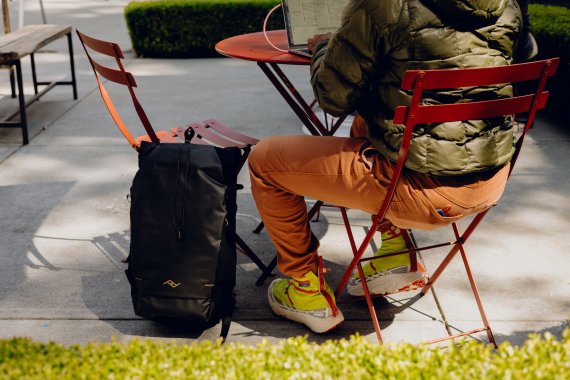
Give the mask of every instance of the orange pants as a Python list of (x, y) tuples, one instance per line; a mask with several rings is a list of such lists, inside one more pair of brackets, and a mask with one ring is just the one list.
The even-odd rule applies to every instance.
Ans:
[[(349, 138), (326, 136), (277, 136), (264, 139), (256, 145), (249, 158), (252, 193), (260, 214), (278, 254), (278, 268), (286, 276), (299, 277), (311, 270), (316, 273), (318, 241), (310, 229), (305, 200), (305, 196), (331, 204), (360, 210), (373, 214), (377, 213), (386, 194), (395, 165), (371, 148), (365, 137), (366, 127), (363, 119), (356, 117)], [(446, 225), (464, 216), (482, 211), (497, 202), (504, 189), (508, 173), (508, 166), (482, 174), (448, 178), (434, 177), (408, 170), (404, 171), (398, 184), (395, 195), (386, 216), (393, 224), (401, 228), (414, 228), (429, 230)], [(439, 210), (445, 210), (446, 217), (440, 215)], [(347, 245), (347, 253), (351, 251)]]

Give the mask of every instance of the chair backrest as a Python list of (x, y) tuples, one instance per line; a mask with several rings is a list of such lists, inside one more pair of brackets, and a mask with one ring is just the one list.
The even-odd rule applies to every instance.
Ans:
[[(137, 150), (141, 142), (132, 135), (119, 115), (107, 91), (101, 81), (99, 75), (108, 80), (127, 87), (131, 96), (136, 112), (151, 141), (155, 143), (159, 143), (159, 139), (135, 94), (134, 89), (137, 85), (133, 75), (125, 70), (121, 60), (125, 58), (118, 44), (93, 38), (86, 35), (76, 30), (94, 72), (102, 98), (113, 119), (128, 142)], [(105, 66), (94, 60), (89, 51), (89, 49), (103, 55), (114, 58), (117, 68), (112, 68)]]
[[(549, 93), (544, 90), (547, 78), (555, 74), (560, 61), (559, 57), (547, 60), (504, 66), (480, 68), (436, 70), (410, 70), (405, 73), (401, 87), (405, 91), (413, 91), (410, 105), (396, 107), (394, 118), (394, 124), (401, 124), (405, 126), (403, 139), (399, 151), (398, 160), (394, 174), (386, 197), (378, 215), (381, 220), (384, 216), (393, 196), (408, 154), (413, 131), (417, 124), (437, 123), (454, 121), (486, 119), (521, 113), (528, 113), (527, 121), (521, 135), (518, 139), (515, 146), (515, 152), (511, 161), (510, 171), (512, 171), (526, 134), (533, 123), (536, 111), (545, 107)], [(422, 104), (422, 94), (424, 90), (453, 89), (511, 83), (527, 82), (537, 81), (536, 90), (531, 94), (520, 95), (501, 99), (448, 104)]]

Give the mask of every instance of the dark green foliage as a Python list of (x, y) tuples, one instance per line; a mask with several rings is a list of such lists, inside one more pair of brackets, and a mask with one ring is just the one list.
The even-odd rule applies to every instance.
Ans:
[(560, 7), (531, 4), (529, 8), (531, 31), (537, 39), (539, 43), (540, 56), (546, 57), (559, 56), (567, 62), (570, 60), (570, 9)]
[(539, 48), (539, 55), (536, 59), (542, 59), (554, 57), (561, 57), (561, 63), (555, 77), (551, 79), (548, 88), (551, 93), (547, 107), (547, 112), (561, 117), (561, 121), (570, 119), (567, 114), (569, 102), (568, 99), (568, 90), (570, 87), (570, 9), (561, 7), (530, 4), (529, 9), (531, 30), (537, 41)]
[(570, 0), (530, 0), (530, 3), (535, 4), (554, 5), (559, 6), (563, 6), (569, 8), (570, 8)]
[[(129, 3), (125, 9), (125, 13), (127, 24), (135, 52), (140, 56), (146, 57), (169, 58), (204, 57), (218, 56), (214, 48), (217, 42), (228, 37), (241, 34), (262, 31), (263, 21), (269, 10), (277, 4), (278, 0), (164, 0), (160, 1), (134, 2)], [(284, 28), (281, 12), (276, 11), (269, 21), (267, 30)]]
[(0, 378), (8, 380), (35, 379), (49, 380), (84, 379), (392, 379), (477, 379), (570, 379), (570, 330), (566, 330), (561, 341), (548, 334), (544, 337), (533, 336), (518, 348), (505, 343), (496, 350), (473, 340), (460, 346), (443, 349), (430, 346), (413, 346), (409, 344), (400, 344), (383, 347), (359, 337), (353, 337), (349, 340), (329, 341), (320, 345), (307, 342), (306, 338), (292, 338), (275, 345), (265, 342), (254, 345), (205, 341), (188, 345), (151, 341), (133, 340), (127, 344), (119, 343), (91, 343), (85, 346), (75, 345), (68, 347), (53, 343), (41, 343), (22, 338), (0, 340)]

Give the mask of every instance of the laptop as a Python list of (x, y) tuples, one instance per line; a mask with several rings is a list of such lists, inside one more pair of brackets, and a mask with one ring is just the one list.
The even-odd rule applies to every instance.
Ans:
[(349, 0), (282, 0), (285, 25), (288, 39), (288, 51), (292, 54), (299, 55), (310, 58), (311, 54), (307, 47), (307, 40), (317, 34), (323, 34), (336, 31), (340, 27), (342, 11)]

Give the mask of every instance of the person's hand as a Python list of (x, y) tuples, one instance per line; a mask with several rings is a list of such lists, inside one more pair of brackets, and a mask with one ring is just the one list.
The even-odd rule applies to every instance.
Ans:
[(308, 40), (308, 49), (310, 52), (314, 52), (314, 50), (316, 47), (321, 41), (330, 39), (332, 36), (332, 34), (333, 33), (329, 32), (325, 34), (317, 34), (312, 37), (311, 36)]

